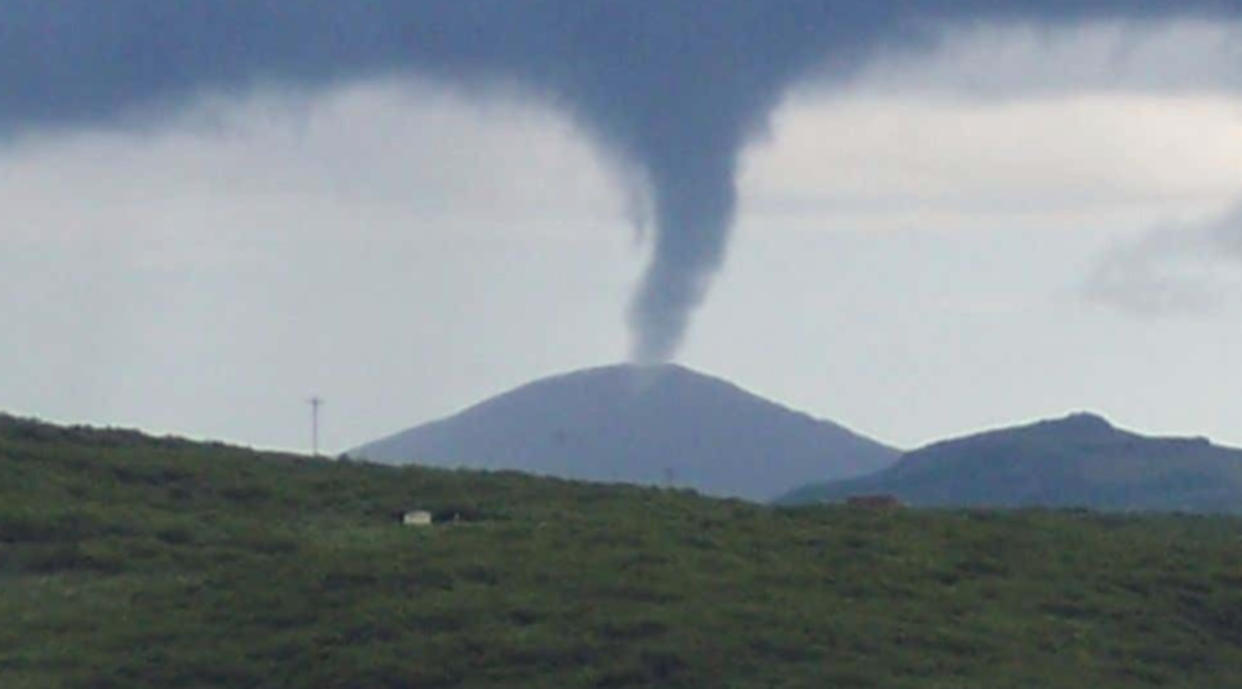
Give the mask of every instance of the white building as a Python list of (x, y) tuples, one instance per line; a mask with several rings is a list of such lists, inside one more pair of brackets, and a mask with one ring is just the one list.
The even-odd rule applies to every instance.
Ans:
[(432, 524), (432, 516), (431, 512), (423, 510), (406, 511), (402, 517), (402, 524), (410, 526), (428, 526)]

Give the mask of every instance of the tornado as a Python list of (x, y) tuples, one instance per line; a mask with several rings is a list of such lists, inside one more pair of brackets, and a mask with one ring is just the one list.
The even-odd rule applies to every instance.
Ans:
[(793, 84), (803, 80), (846, 81), (879, 52), (933, 50), (950, 26), (978, 22), (1064, 24), (1092, 20), (1143, 20), (1177, 17), (1242, 19), (1242, 0), (711, 0), (370, 0), (364, 3), (323, 0), (5, 0), (0, 11), (0, 144), (26, 132), (58, 127), (151, 126), (202, 94), (241, 92), (270, 85), (322, 88), (350, 80), (415, 75), (458, 89), (517, 88), (568, 113), (606, 152), (642, 173), (654, 214), (651, 256), (630, 304), (631, 357), (642, 364), (673, 359), (726, 256), (737, 204), (736, 178), (740, 154), (766, 129), (768, 116)]

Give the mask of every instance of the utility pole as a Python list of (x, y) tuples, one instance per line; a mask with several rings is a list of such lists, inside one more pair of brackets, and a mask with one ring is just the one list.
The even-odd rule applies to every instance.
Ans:
[(318, 442), (319, 435), (318, 431), (319, 423), (319, 410), (323, 403), (323, 400), (317, 396), (313, 396), (309, 401), (312, 412), (312, 456), (319, 457)]

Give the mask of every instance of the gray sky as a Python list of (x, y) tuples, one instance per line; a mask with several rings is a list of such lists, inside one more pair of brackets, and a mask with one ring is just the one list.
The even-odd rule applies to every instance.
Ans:
[[(327, 87), (207, 91), (154, 123), (22, 129), (0, 152), (0, 319), (0, 409), (62, 421), (115, 424), (271, 447), (307, 448), (310, 394), (326, 398), (324, 444), (334, 452), (440, 415), (545, 374), (625, 359), (630, 350), (625, 313), (652, 251), (640, 176), (567, 113), (510, 88), (466, 93), (415, 77), (389, 75), (341, 80)], [(1242, 374), (1234, 363), (1242, 336), (1242, 24), (1185, 20), (1033, 26), (971, 25), (927, 55), (882, 54), (845, 85), (806, 76), (740, 157), (736, 228), (722, 269), (691, 324), (676, 360), (902, 447), (991, 426), (1090, 408), (1139, 431), (1198, 434), (1242, 446)]]

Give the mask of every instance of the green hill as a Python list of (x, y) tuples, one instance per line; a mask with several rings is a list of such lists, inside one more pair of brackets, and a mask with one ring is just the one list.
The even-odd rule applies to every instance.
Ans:
[(1084, 507), (1098, 510), (1221, 513), (1242, 513), (1242, 451), (1214, 445), (1202, 438), (1148, 437), (1115, 428), (1100, 416), (1081, 414), (939, 442), (904, 455), (891, 467), (862, 477), (803, 486), (777, 500), (784, 505), (839, 501), (858, 494), (889, 494), (913, 506), (960, 507)]
[[(1079, 512), (873, 511), (835, 507), (780, 509), (653, 488), (590, 485), (515, 475), (388, 467), (324, 461), (117, 431), (64, 428), (0, 417), (0, 685), (6, 689), (188, 687), (386, 688), (473, 687), (988, 687), (1222, 687), (1236, 685), (1242, 669), (1242, 523), (1232, 518), (1102, 516)], [(402, 527), (396, 516), (408, 507), (462, 515), (464, 520), (430, 527)]]

